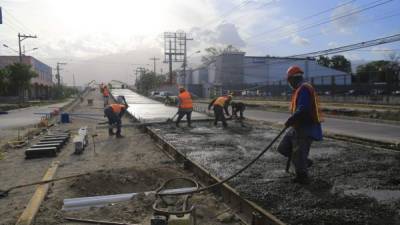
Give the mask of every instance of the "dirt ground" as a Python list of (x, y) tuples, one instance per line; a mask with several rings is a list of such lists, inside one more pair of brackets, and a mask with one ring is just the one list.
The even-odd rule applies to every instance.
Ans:
[[(356, 225), (360, 224), (379, 225), (383, 224), (388, 225), (400, 224), (400, 152), (383, 150), (330, 139), (313, 143), (310, 158), (315, 162), (310, 171), (312, 178), (311, 184), (303, 186), (291, 182), (292, 176), (283, 171), (287, 160), (275, 151), (276, 145), (256, 163), (241, 175), (233, 180), (230, 184), (248, 198), (257, 202), (283, 221), (289, 224), (304, 225)], [(213, 173), (221, 178), (227, 177), (239, 169), (253, 158), (277, 135), (278, 131), (260, 123), (246, 123), (247, 127), (242, 127), (237, 123), (230, 121), (228, 130), (216, 127), (209, 123), (197, 123), (194, 129), (183, 128), (179, 129), (166, 125), (157, 125), (152, 128), (190, 158), (202, 165)]]
[[(98, 90), (89, 93), (88, 98), (94, 98), (94, 106), (88, 106), (86, 100), (74, 108), (73, 113), (83, 113), (100, 114), (91, 118), (72, 117), (72, 123), (55, 125), (51, 130), (70, 130), (74, 135), (80, 126), (88, 126), (90, 134), (99, 134), (95, 139), (95, 152), (93, 145), (93, 139), (89, 138), (89, 145), (82, 155), (73, 155), (74, 147), (70, 141), (56, 158), (24, 159), (24, 149), (8, 149), (4, 155), (4, 159), (0, 161), (0, 177), (1, 181), (0, 190), (13, 186), (40, 180), (53, 160), (61, 161), (55, 177), (91, 172), (91, 174), (83, 177), (57, 182), (51, 188), (48, 195), (43, 203), (35, 220), (35, 225), (55, 224), (81, 224), (74, 222), (67, 222), (63, 220), (63, 216), (69, 216), (90, 219), (135, 223), (148, 219), (152, 213), (151, 208), (152, 200), (144, 198), (102, 207), (76, 211), (61, 212), (63, 198), (69, 198), (124, 193), (148, 191), (154, 190), (163, 182), (172, 177), (193, 177), (160, 151), (148, 135), (133, 127), (123, 128), (122, 133), (126, 138), (120, 139), (109, 137), (106, 129), (95, 128), (97, 122), (105, 121), (102, 111), (102, 100)], [(36, 187), (29, 187), (12, 191), (9, 196), (0, 200), (0, 225), (6, 225), (14, 224), (26, 206)], [(221, 212), (225, 212), (227, 208), (211, 195), (205, 194), (193, 196), (193, 202), (197, 202), (197, 216), (200, 224), (222, 224), (217, 221), (217, 217)], [(241, 224), (234, 217), (228, 224)], [(129, 119), (125, 117), (123, 123), (129, 123)]]

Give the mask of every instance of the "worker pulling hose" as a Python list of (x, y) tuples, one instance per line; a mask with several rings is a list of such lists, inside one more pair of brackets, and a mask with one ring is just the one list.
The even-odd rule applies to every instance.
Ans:
[(196, 190), (180, 192), (170, 193), (161, 193), (163, 192), (158, 193), (159, 196), (163, 196), (170, 195), (168, 196), (175, 195), (186, 195), (191, 194), (198, 193), (214, 188), (227, 182), (239, 175), (257, 161), (260, 157), (266, 153), (279, 138), (287, 129), (286, 125), (279, 133), (270, 143), (263, 151), (258, 154), (255, 158), (242, 168), (232, 175), (218, 182), (202, 188)]

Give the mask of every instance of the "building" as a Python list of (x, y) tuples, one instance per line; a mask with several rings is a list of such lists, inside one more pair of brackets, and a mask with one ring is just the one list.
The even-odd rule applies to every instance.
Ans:
[[(28, 98), (33, 99), (48, 99), (51, 95), (51, 87), (53, 86), (52, 73), (52, 68), (42, 62), (31, 56), (22, 56), (22, 62), (26, 64), (31, 65), (32, 69), (39, 75), (35, 78), (32, 78), (30, 82), (31, 82), (31, 86), (27, 93)], [(8, 65), (19, 62), (19, 56), (0, 56), (0, 68), (4, 68)], [(18, 93), (13, 93), (16, 94)]]
[(208, 97), (223, 94), (228, 91), (236, 91), (245, 90), (250, 87), (260, 86), (264, 86), (263, 91), (269, 93), (267, 86), (279, 85), (281, 86), (286, 85), (285, 76), (287, 69), (293, 65), (299, 65), (304, 71), (305, 78), (310, 82), (316, 85), (347, 85), (351, 84), (351, 77), (347, 73), (319, 65), (315, 59), (311, 58), (270, 57), (272, 56), (259, 57), (257, 56), (247, 56), (242, 52), (226, 53), (219, 55), (210, 65), (190, 70), (179, 82), (184, 84), (190, 91), (201, 97)]

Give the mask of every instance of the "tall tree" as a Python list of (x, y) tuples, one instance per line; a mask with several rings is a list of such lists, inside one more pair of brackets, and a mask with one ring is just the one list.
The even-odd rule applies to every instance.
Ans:
[(373, 61), (363, 65), (358, 66), (357, 69), (357, 78), (358, 76), (360, 82), (368, 83), (369, 82), (385, 82), (390, 83), (398, 80), (398, 75), (399, 71), (398, 70), (399, 68), (397, 63), (394, 63), (390, 61), (384, 60), (380, 60), (378, 61)]
[(21, 63), (15, 63), (7, 66), (6, 69), (10, 72), (9, 77), (10, 85), (10, 89), (18, 90), (17, 91), (19, 96), (22, 101), (23, 101), (25, 96), (24, 95), (26, 90), (29, 88), (31, 79), (38, 76), (36, 72), (32, 70), (30, 65)]
[(10, 82), (9, 79), (10, 72), (6, 69), (0, 69), (0, 95), (7, 95)]
[(334, 69), (348, 73), (351, 73), (351, 65), (350, 61), (346, 59), (343, 55), (335, 55), (330, 58), (330, 63), (329, 67)]
[(351, 62), (346, 58), (342, 55), (335, 55), (330, 58), (327, 56), (321, 56), (317, 59), (317, 63), (323, 66), (327, 67), (341, 71), (348, 73), (351, 73)]

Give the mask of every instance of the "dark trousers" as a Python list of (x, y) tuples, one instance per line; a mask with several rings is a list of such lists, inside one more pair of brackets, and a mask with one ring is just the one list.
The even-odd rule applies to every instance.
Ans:
[(298, 175), (303, 175), (308, 176), (308, 158), (310, 149), (313, 139), (300, 131), (291, 128), (285, 135), (279, 145), (277, 149), (281, 154), (287, 157), (291, 157), (291, 159), (295, 167), (296, 173)]
[(109, 128), (109, 133), (113, 133), (113, 129), (112, 126), (115, 125), (117, 129), (117, 130), (116, 134), (119, 135), (121, 134), (121, 118), (113, 112), (111, 107), (107, 107), (106, 109), (105, 107), (104, 113), (108, 120)]
[(213, 107), (215, 119), (214, 120), (214, 125), (217, 125), (218, 121), (222, 121), (223, 126), (226, 127), (227, 127), (227, 125), (223, 110), (224, 110), (223, 107), (216, 105), (214, 106)]
[(234, 115), (237, 119), (238, 115), (237, 117), (237, 112), (241, 113), (240, 114), (240, 119), (243, 120), (244, 118), (244, 113), (243, 115), (244, 109), (235, 109), (232, 111), (232, 115)]
[(191, 117), (192, 111), (190, 110), (179, 110), (178, 113), (178, 117), (176, 122), (177, 126), (185, 115), (186, 115), (186, 119), (187, 119), (188, 126), (191, 126)]

